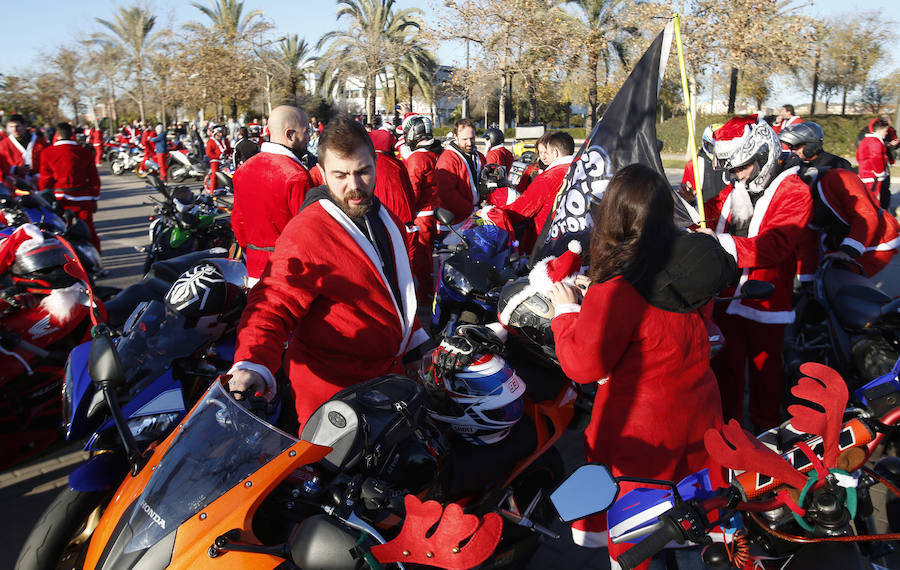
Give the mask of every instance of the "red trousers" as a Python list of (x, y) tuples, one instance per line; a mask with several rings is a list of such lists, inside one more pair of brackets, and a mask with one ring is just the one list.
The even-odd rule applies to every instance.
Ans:
[(206, 179), (206, 189), (209, 193), (213, 193), (215, 191), (217, 182), (216, 178), (216, 174), (219, 168), (219, 160), (210, 160), (210, 166), (209, 173)]
[(149, 147), (145, 147), (142, 159), (140, 163), (140, 168), (143, 169), (146, 167), (146, 161), (152, 157), (153, 155)]
[(155, 160), (159, 166), (160, 178), (161, 180), (165, 181), (167, 180), (168, 166), (168, 153), (164, 153), (160, 154), (155, 154)]
[(745, 386), (749, 380), (749, 407), (750, 419), (757, 428), (767, 429), (781, 424), (781, 410), (783, 391), (782, 344), (786, 324), (763, 324), (739, 316), (726, 314), (723, 306), (715, 311), (715, 322), (721, 329), (724, 336), (724, 349), (711, 363), (717, 378), (722, 399), (724, 418), (726, 422), (733, 418), (742, 421)]
[(96, 200), (75, 201), (60, 199), (59, 202), (62, 207), (74, 213), (79, 218), (84, 221), (89, 229), (91, 236), (91, 241), (99, 253), (101, 250), (100, 240), (95, 228), (93, 220), (93, 215), (96, 205)]
[(100, 167), (102, 160), (103, 148), (103, 144), (94, 144), (93, 146), (95, 154), (95, 162), (96, 166)]
[(419, 301), (431, 301), (435, 287), (433, 273), (433, 267), (434, 263), (432, 253), (436, 220), (433, 215), (416, 217), (414, 222), (418, 230), (415, 237), (416, 241), (412, 263), (414, 276), (417, 282), (416, 290)]

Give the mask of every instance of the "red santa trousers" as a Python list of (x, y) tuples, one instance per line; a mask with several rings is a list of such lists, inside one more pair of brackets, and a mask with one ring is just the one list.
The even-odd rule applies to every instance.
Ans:
[(219, 160), (211, 160), (209, 166), (209, 172), (205, 180), (206, 186), (206, 190), (211, 194), (215, 191), (216, 185), (216, 174), (219, 168)]
[(101, 144), (93, 144), (95, 155), (95, 162), (96, 166), (100, 166), (102, 161), (103, 145)]
[(156, 153), (155, 156), (155, 160), (159, 167), (160, 176), (161, 180), (165, 181), (167, 180), (168, 166), (168, 153)]
[(739, 316), (727, 314), (717, 307), (715, 321), (724, 335), (724, 349), (711, 363), (717, 379), (722, 399), (724, 418), (726, 422), (733, 418), (742, 422), (746, 377), (749, 382), (749, 405), (750, 419), (757, 428), (767, 429), (781, 424), (781, 408), (783, 391), (782, 345), (786, 324), (764, 324)]

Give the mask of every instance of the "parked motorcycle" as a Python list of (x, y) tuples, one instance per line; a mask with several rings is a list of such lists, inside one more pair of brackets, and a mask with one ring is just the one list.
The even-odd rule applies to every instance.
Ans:
[[(554, 397), (542, 400), (526, 398), (523, 418), (500, 444), (479, 447), (457, 442), (450, 453), (443, 433), (428, 419), (425, 387), (405, 377), (387, 375), (339, 392), (307, 421), (299, 441), (251, 413), (227, 392), (227, 377), (213, 384), (187, 417), (162, 443), (134, 459), (131, 476), (126, 477), (101, 517), (84, 558), (84, 568), (143, 567), (358, 568), (392, 562), (441, 563), (451, 568), (469, 567), (485, 560), (469, 557), (467, 549), (479, 542), (489, 569), (524, 563), (537, 546), (537, 533), (553, 534), (541, 525), (547, 513), (540, 490), (558, 482), (561, 468), (545, 456), (571, 419), (573, 393), (568, 383), (562, 383)], [(442, 501), (456, 500), (498, 532), (480, 534), (466, 521), (464, 537), (476, 532), (469, 544), (452, 543), (438, 550), (441, 534), (424, 536), (443, 510), (430, 501), (422, 505), (408, 496), (416, 493)], [(112, 348), (98, 347), (96, 338), (90, 361), (91, 376), (107, 395), (125, 375)], [(402, 522), (422, 511), (428, 510), (428, 522), (412, 531)], [(254, 409), (259, 402), (249, 394), (240, 394), (244, 404)], [(449, 565), (457, 554), (462, 565)], [(119, 432), (128, 432), (121, 418)], [(462, 516), (458, 507), (446, 509)], [(410, 532), (419, 540), (408, 542)]]
[(90, 380), (89, 368), (90, 342), (78, 346), (69, 355), (63, 387), (63, 426), (68, 441), (78, 441), (89, 435), (85, 448), (92, 456), (70, 473), (68, 486), (49, 506), (22, 547), (16, 569), (48, 569), (76, 563), (114, 488), (128, 473), (130, 463), (151, 444), (169, 433), (215, 378), (232, 366), (234, 350), (234, 330), (246, 301), (247, 274), (245, 266), (239, 261), (213, 258), (201, 260), (185, 271), (167, 292), (164, 300), (144, 301), (135, 308), (115, 343), (116, 354), (124, 364), (124, 383), (117, 391), (118, 400), (123, 404), (121, 411), (136, 446), (121, 445), (108, 407), (104, 405), (103, 395)]
[(173, 151), (170, 154), (172, 164), (169, 170), (170, 178), (175, 182), (182, 182), (190, 178), (200, 182), (207, 174), (210, 167), (204, 162), (200, 161), (196, 162), (192, 161), (186, 149)]
[(452, 228), (453, 213), (439, 207), (435, 215), (441, 223), (451, 228), (460, 242), (444, 247), (440, 241), (436, 245), (435, 258), (449, 254), (437, 271), (438, 279), (432, 311), (432, 330), (447, 336), (452, 335), (458, 322), (483, 324), (496, 321), (497, 305), (502, 287), (524, 269), (527, 261), (514, 252), (509, 234), (505, 230), (493, 225), (479, 225), (474, 217), (464, 224), (461, 233)]
[(225, 193), (221, 192), (214, 196), (204, 193), (196, 195), (186, 186), (169, 187), (156, 177), (151, 175), (148, 179), (153, 187), (165, 198), (161, 201), (151, 197), (156, 215), (152, 220), (149, 229), (150, 244), (146, 249), (145, 274), (154, 262), (179, 256), (194, 251), (213, 248), (230, 248), (234, 242), (234, 238), (230, 222), (230, 204), (220, 204)]
[(876, 287), (873, 282), (862, 274), (862, 269), (826, 258), (816, 272), (811, 294), (801, 293), (795, 305), (796, 319), (786, 330), (784, 345), (784, 362), (788, 376), (795, 377), (798, 363), (809, 361), (821, 362), (838, 370), (853, 388), (888, 371), (900, 355), (900, 299), (892, 299)]
[(120, 176), (129, 171), (135, 170), (139, 165), (142, 158), (142, 151), (135, 146), (128, 144), (120, 144), (118, 153), (113, 159), (110, 164), (111, 171), (115, 175)]
[[(869, 568), (866, 560), (880, 563), (895, 551), (888, 541), (900, 540), (899, 533), (873, 534), (871, 487), (880, 484), (899, 497), (900, 461), (895, 456), (882, 459), (872, 470), (864, 465), (874, 449), (886, 439), (896, 437), (900, 415), (899, 361), (891, 372), (863, 386), (855, 395), (866, 407), (845, 409), (849, 396), (845, 381), (836, 371), (818, 363), (805, 363), (800, 370), (805, 376), (792, 391), (803, 403), (791, 407), (792, 421), (755, 438), (733, 421), (721, 429), (707, 432), (704, 443), (713, 461), (728, 469), (729, 479), (724, 488), (717, 486), (716, 477), (707, 470), (691, 475), (679, 483), (623, 477), (613, 478), (604, 465), (583, 465), (550, 496), (562, 519), (568, 522), (606, 510), (611, 542), (636, 544), (617, 559), (623, 569), (633, 568), (672, 543), (704, 545), (702, 561), (712, 568)], [(641, 486), (618, 498), (618, 480), (637, 483)]]

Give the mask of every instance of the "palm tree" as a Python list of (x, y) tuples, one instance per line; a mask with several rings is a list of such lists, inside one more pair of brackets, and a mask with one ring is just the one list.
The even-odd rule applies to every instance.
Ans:
[(405, 75), (408, 91), (410, 110), (413, 111), (413, 95), (414, 87), (418, 86), (426, 100), (430, 103), (433, 101), (433, 80), (437, 67), (437, 63), (433, 55), (419, 40), (417, 36), (411, 36), (401, 50), (402, 56), (394, 65), (395, 75)]
[(327, 49), (320, 58), (322, 77), (321, 84), (326, 96), (337, 86), (343, 86), (350, 77), (363, 77), (367, 101), (366, 110), (370, 121), (375, 115), (376, 77), (402, 58), (402, 46), (410, 31), (421, 29), (415, 16), (421, 14), (420, 10), (413, 8), (394, 11), (395, 0), (338, 0), (337, 20), (346, 17), (349, 21), (348, 29), (326, 33), (318, 42), (316, 48), (320, 50), (327, 45)]
[(97, 22), (106, 28), (110, 32), (95, 34), (95, 39), (109, 41), (120, 46), (127, 55), (128, 62), (135, 74), (138, 90), (137, 96), (128, 93), (138, 104), (141, 121), (145, 121), (145, 112), (144, 73), (148, 63), (149, 54), (160, 37), (159, 33), (152, 33), (157, 18), (143, 7), (120, 7), (112, 20), (96, 18)]
[(567, 0), (581, 9), (587, 27), (586, 48), (589, 83), (588, 92), (588, 102), (590, 109), (590, 124), (588, 128), (593, 128), (598, 119), (597, 115), (600, 104), (598, 92), (600, 64), (604, 66), (604, 83), (608, 81), (613, 62), (617, 59), (622, 65), (626, 65), (627, 48), (626, 43), (627, 37), (637, 35), (638, 29), (631, 27), (623, 27), (618, 20), (619, 9), (628, 8), (629, 0)]
[(304, 70), (309, 69), (316, 59), (311, 56), (311, 48), (305, 40), (299, 38), (298, 34), (291, 34), (282, 38), (279, 42), (276, 63), (285, 76), (294, 106), (298, 105), (297, 92)]
[[(264, 11), (257, 9), (244, 13), (244, 2), (239, 0), (208, 0), (206, 5), (199, 2), (191, 2), (191, 5), (207, 16), (210, 22), (208, 27), (196, 22), (189, 22), (184, 26), (187, 30), (199, 33), (211, 33), (213, 37), (220, 38), (230, 55), (233, 62), (240, 62), (239, 49), (243, 42), (248, 42), (251, 37), (258, 36), (271, 27), (271, 23), (264, 18)], [(237, 97), (233, 95), (230, 97), (231, 117), (237, 118)]]

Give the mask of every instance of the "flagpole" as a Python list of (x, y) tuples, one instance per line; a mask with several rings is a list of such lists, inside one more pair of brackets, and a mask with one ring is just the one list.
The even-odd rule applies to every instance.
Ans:
[(688, 131), (688, 147), (690, 151), (693, 170), (694, 183), (697, 205), (697, 209), (700, 219), (700, 228), (706, 228), (705, 216), (701, 182), (699, 175), (697, 150), (695, 144), (695, 128), (693, 118), (692, 102), (689, 94), (687, 82), (680, 27), (680, 15), (676, 12), (673, 17), (674, 23), (674, 33), (678, 56), (686, 115)]

